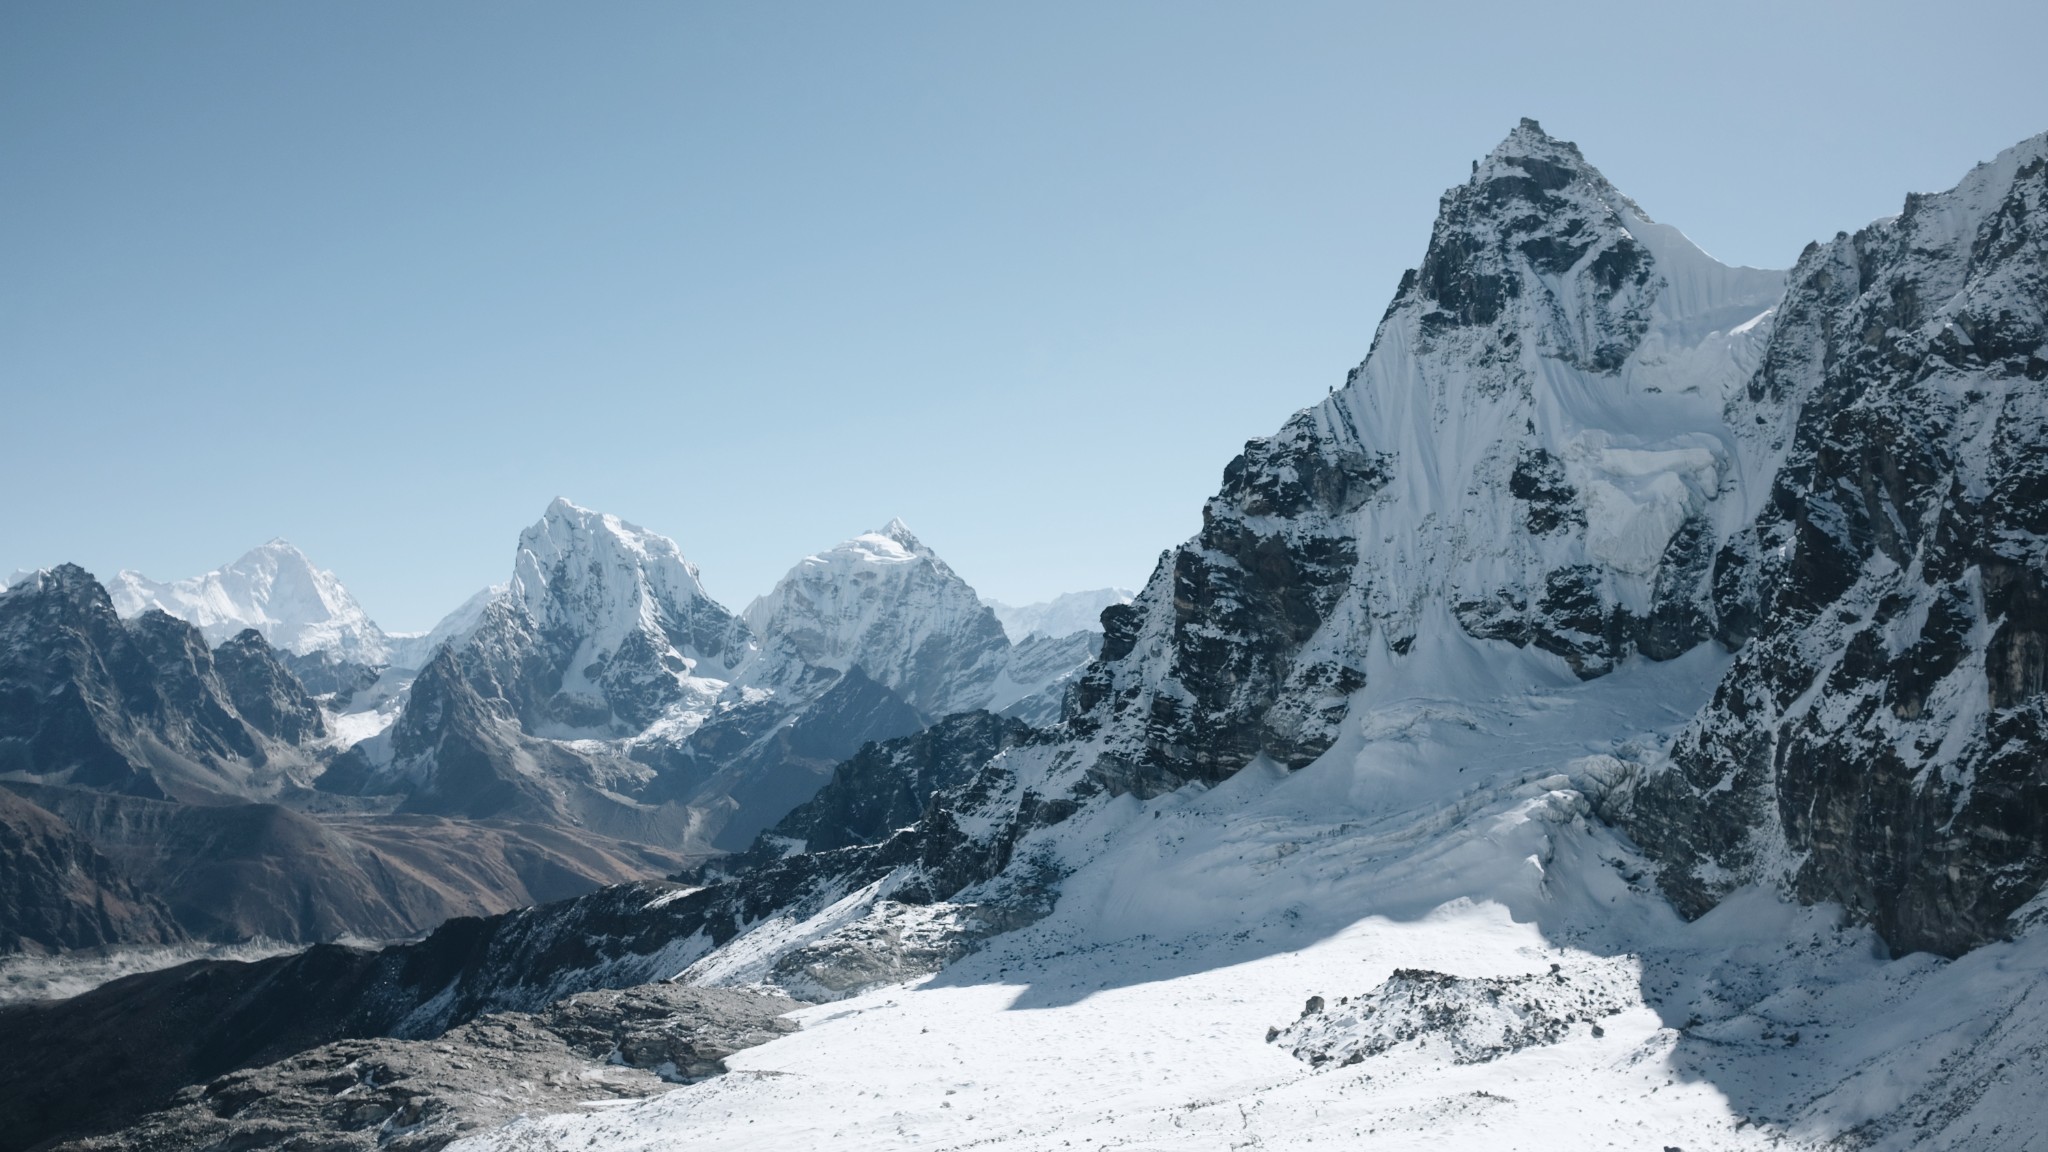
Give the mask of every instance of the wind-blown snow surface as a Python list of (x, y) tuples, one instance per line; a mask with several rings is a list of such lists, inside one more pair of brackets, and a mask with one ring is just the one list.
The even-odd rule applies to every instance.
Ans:
[(994, 600), (983, 601), (995, 614), (1012, 642), (1020, 643), (1035, 633), (1057, 638), (1080, 632), (1101, 632), (1100, 614), (1107, 606), (1130, 603), (1136, 593), (1120, 588), (1106, 588), (1061, 594), (1048, 601), (1024, 605), (1010, 605)]
[[(733, 1074), (630, 1107), (528, 1121), (459, 1145), (465, 1149), (1255, 1147), (1814, 1147), (1850, 1132), (1889, 1147), (1932, 1136), (1936, 1147), (2038, 1147), (2048, 1073), (2048, 930), (1947, 963), (1922, 954), (1892, 962), (1867, 930), (1842, 928), (1832, 908), (1798, 908), (1753, 891), (1688, 925), (1642, 883), (1643, 862), (1587, 811), (1621, 758), (1646, 754), (1703, 704), (1728, 661), (1707, 647), (1658, 665), (1636, 658), (1609, 676), (1582, 684), (1555, 658), (1428, 629), (1404, 677), (1375, 676), (1332, 750), (1298, 773), (1261, 761), (1211, 789), (1195, 784), (1145, 802), (1126, 795), (1034, 835), (1018, 852), (1053, 851), (1072, 870), (1054, 913), (929, 978), (803, 1011), (803, 1032), (732, 1058)], [(772, 921), (691, 969), (692, 980), (738, 983), (759, 976), (774, 951), (861, 915), (860, 893), (804, 925)], [(1490, 977), (1590, 1006), (1567, 1023), (1474, 1017)], [(1416, 985), (1444, 994), (1374, 1033), (1351, 1004), (1409, 969), (1392, 984), (1412, 1006)], [(1374, 1054), (1316, 1067), (1291, 1051), (1313, 1037)], [(893, 911), (931, 918), (944, 907)]]

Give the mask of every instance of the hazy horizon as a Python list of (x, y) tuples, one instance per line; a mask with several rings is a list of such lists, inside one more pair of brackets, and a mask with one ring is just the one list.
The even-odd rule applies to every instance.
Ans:
[(1981, 3), (1943, 11), (1942, 27), (1999, 26), (1997, 39), (1929, 35), (1923, 6), (1735, 4), (1662, 12), (1611, 3), (1563, 16), (1505, 4), (1383, 15), (1348, 6), (1054, 5), (1007, 11), (922, 5), (551, 9), (473, 5), (317, 7), (254, 5), (12, 5), (0, 22), (0, 372), (10, 415), (0, 433), (14, 488), (0, 524), (0, 572), (73, 560), (104, 578), (129, 567), (162, 581), (196, 575), (280, 536), (335, 573), (385, 629), (414, 632), (508, 572), (516, 535), (558, 494), (676, 539), (715, 595), (737, 609), (803, 556), (899, 516), (985, 596), (1015, 604), (1145, 580), (1158, 553), (1192, 535), (1231, 455), (1340, 383), (1365, 352), (1402, 271), (1421, 259), (1438, 197), (1525, 115), (1570, 141), (1648, 211), (1727, 263), (1787, 267), (1805, 244), (1890, 214), (2048, 124), (2036, 57), (2048, 19), (2040, 7)]

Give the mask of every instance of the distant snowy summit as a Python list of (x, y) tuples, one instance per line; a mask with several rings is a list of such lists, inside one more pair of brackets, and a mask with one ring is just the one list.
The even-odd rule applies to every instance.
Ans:
[[(321, 656), (330, 660), (370, 667), (420, 668), (440, 644), (473, 629), (488, 602), (506, 590), (498, 585), (477, 593), (427, 633), (387, 633), (377, 625), (332, 572), (321, 568), (291, 543), (279, 537), (219, 568), (190, 578), (161, 582), (133, 570), (122, 570), (106, 584), (119, 617), (130, 620), (156, 608), (197, 626), (209, 644), (217, 645), (246, 629), (254, 628), (271, 645), (296, 657)], [(18, 572), (7, 580), (10, 587), (32, 573)]]
[(246, 629), (254, 628), (273, 646), (300, 656), (322, 651), (365, 665), (381, 665), (390, 661), (391, 642), (330, 571), (319, 569), (298, 549), (283, 539), (274, 539), (223, 567), (188, 579), (160, 582), (131, 570), (122, 570), (106, 586), (120, 617), (133, 618), (154, 607), (196, 625), (209, 643), (216, 645)]
[(1061, 594), (1051, 600), (1025, 605), (1010, 605), (991, 599), (981, 601), (993, 611), (1011, 640), (1019, 643), (1034, 634), (1058, 638), (1081, 632), (1103, 632), (1099, 614), (1107, 607), (1131, 603), (1136, 593), (1120, 588), (1105, 588)]

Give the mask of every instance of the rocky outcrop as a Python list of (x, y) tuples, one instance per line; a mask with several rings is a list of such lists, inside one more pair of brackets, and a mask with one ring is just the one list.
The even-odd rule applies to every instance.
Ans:
[(749, 854), (706, 866), (717, 874), (743, 874), (757, 861), (781, 858), (795, 851), (812, 853), (877, 844), (920, 820), (937, 794), (965, 786), (997, 754), (1030, 738), (1033, 730), (1018, 721), (978, 711), (954, 716), (909, 737), (870, 744), (834, 769), (829, 780), (812, 798), (769, 829)]
[(1430, 970), (1397, 968), (1385, 982), (1356, 998), (1311, 997), (1297, 1021), (1269, 1031), (1268, 1042), (1284, 1045), (1295, 1057), (1319, 1069), (1361, 1064), (1400, 1050), (1454, 1064), (1487, 1063), (1529, 1048), (1557, 1044), (1581, 1028), (1598, 1037), (1602, 1032), (1600, 1021), (1630, 1009), (1640, 996), (1635, 969), (1612, 958), (1574, 958), (1569, 969), (1555, 962), (1544, 972), (1498, 977), (1462, 977)]
[(432, 1152), (466, 1135), (524, 1116), (578, 1110), (594, 1099), (633, 1099), (725, 1073), (726, 1056), (798, 1030), (785, 1014), (802, 1005), (781, 994), (652, 984), (630, 989), (579, 994), (534, 1013), (498, 1013), (462, 1025), (431, 1042), (376, 1039), (340, 1041), (183, 1089), (170, 1106), (112, 1134), (66, 1142), (58, 1147), (84, 1152), (207, 1152), (219, 1148), (319, 1148)]
[(858, 665), (829, 680), (832, 686), (806, 702), (799, 693), (729, 708), (678, 745), (650, 744), (640, 755), (663, 768), (659, 786), (672, 789), (694, 807), (714, 813), (718, 828), (712, 846), (728, 851), (742, 850), (766, 827), (814, 796), (837, 764), (866, 745), (912, 734), (924, 726), (924, 717), (892, 690), (868, 677)]
[(356, 694), (372, 687), (379, 678), (379, 668), (339, 658), (326, 651), (316, 651), (302, 656), (280, 651), (277, 658), (300, 682), (306, 693), (313, 697), (322, 698), (336, 711), (346, 709)]
[(1723, 639), (1743, 649), (1708, 709), (1614, 812), (1664, 864), (1660, 883), (1681, 909), (1696, 916), (1743, 882), (1784, 883), (1803, 899), (1838, 901), (1898, 949), (1957, 953), (2004, 933), (2006, 918), (2048, 881), (2048, 702), (2042, 697), (2048, 625), (2048, 335), (2048, 137), (2036, 137), (1972, 172), (1953, 192), (1908, 197), (1901, 214), (1806, 251), (1796, 269), (1761, 368), (1730, 407), (1762, 426), (1781, 420), (1790, 435), (1764, 512), (1716, 556), (1714, 582)]

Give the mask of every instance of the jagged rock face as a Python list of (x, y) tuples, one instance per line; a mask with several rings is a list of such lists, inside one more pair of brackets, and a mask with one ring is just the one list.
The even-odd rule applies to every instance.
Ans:
[(872, 741), (886, 741), (913, 733), (925, 726), (922, 716), (896, 693), (871, 679), (856, 667), (838, 676), (827, 690), (806, 701), (801, 694), (735, 706), (702, 727), (676, 748), (650, 748), (645, 757), (665, 771), (660, 787), (714, 814), (719, 824), (712, 846), (729, 852), (745, 849), (762, 830), (814, 796), (839, 763)]
[[(1025, 740), (1032, 731), (1025, 723), (984, 712), (958, 714), (909, 737), (870, 744), (834, 770), (831, 778), (814, 797), (783, 819), (764, 837), (759, 848), (780, 855), (789, 850), (816, 852), (877, 843), (915, 822), (926, 812), (934, 793), (959, 787), (998, 753)], [(725, 872), (744, 871), (744, 861), (716, 867)]]
[[(322, 721), (295, 680), (258, 640), (233, 646), (226, 658), (231, 676), (225, 677), (199, 631), (184, 621), (152, 609), (131, 622), (120, 621), (104, 588), (77, 566), (65, 565), (30, 577), (0, 596), (0, 774), (147, 796), (204, 799), (258, 796), (285, 786), (304, 765), (281, 732), (316, 733)], [(255, 714), (247, 718), (238, 710), (237, 691)]]
[(62, 819), (0, 787), (0, 954), (25, 951), (49, 953), (121, 943), (171, 944), (184, 938), (166, 907), (136, 888), (116, 867)]
[(246, 628), (255, 628), (270, 644), (299, 656), (324, 651), (340, 659), (374, 666), (388, 662), (390, 641), (331, 572), (318, 569), (304, 554), (284, 540), (273, 540), (219, 569), (194, 578), (163, 583), (129, 570), (120, 572), (107, 586), (119, 615), (130, 619), (155, 608), (198, 626), (210, 644), (219, 644)]
[(355, 694), (374, 686), (379, 678), (379, 670), (371, 666), (341, 659), (324, 650), (300, 656), (287, 652), (277, 652), (277, 658), (298, 680), (308, 696), (323, 698), (337, 711), (347, 708)]
[(1620, 194), (1569, 145), (1526, 121), (1446, 197), (1421, 268), (1405, 277), (1364, 362), (1341, 389), (1232, 461), (1193, 541), (1166, 555), (1135, 603), (1106, 610), (1103, 658), (1081, 681), (1071, 721), (1103, 742), (1096, 777), (1113, 790), (1156, 791), (1226, 776), (1261, 753), (1298, 767), (1327, 749), (1372, 660), (1405, 654), (1420, 629), (1445, 626), (1554, 653), (1582, 678), (1603, 674), (1632, 652), (1668, 659), (1713, 635), (1712, 556), (1751, 514), (1740, 480), (1773, 462), (1754, 432), (1729, 426), (1723, 405), (1753, 369), (1784, 274), (1721, 266)]
[(897, 519), (800, 562), (772, 590), (747, 608), (746, 619), (756, 633), (788, 648), (800, 661), (815, 667), (843, 670), (856, 666), (927, 715), (936, 717), (986, 706), (1006, 665), (1010, 644), (1001, 624), (970, 587)]
[(1621, 809), (1635, 835), (1665, 861), (1661, 884), (1685, 912), (1700, 914), (1740, 883), (1785, 881), (1802, 899), (1838, 901), (1899, 949), (1957, 953), (2003, 933), (2006, 917), (2048, 882), (2048, 709), (2042, 695), (2048, 634), (2048, 208), (2048, 137), (2036, 137), (1972, 172), (1953, 192), (1908, 198), (1901, 214), (1807, 251), (1798, 265), (1762, 367), (1740, 401), (1762, 421), (1797, 414), (1767, 509), (1717, 556), (1715, 586), (1724, 637), (1747, 644), (1710, 706)]
[(319, 706), (312, 700), (302, 682), (282, 662), (256, 629), (247, 629), (221, 644), (213, 653), (213, 663), (232, 705), (245, 721), (264, 734), (291, 745), (327, 735)]

